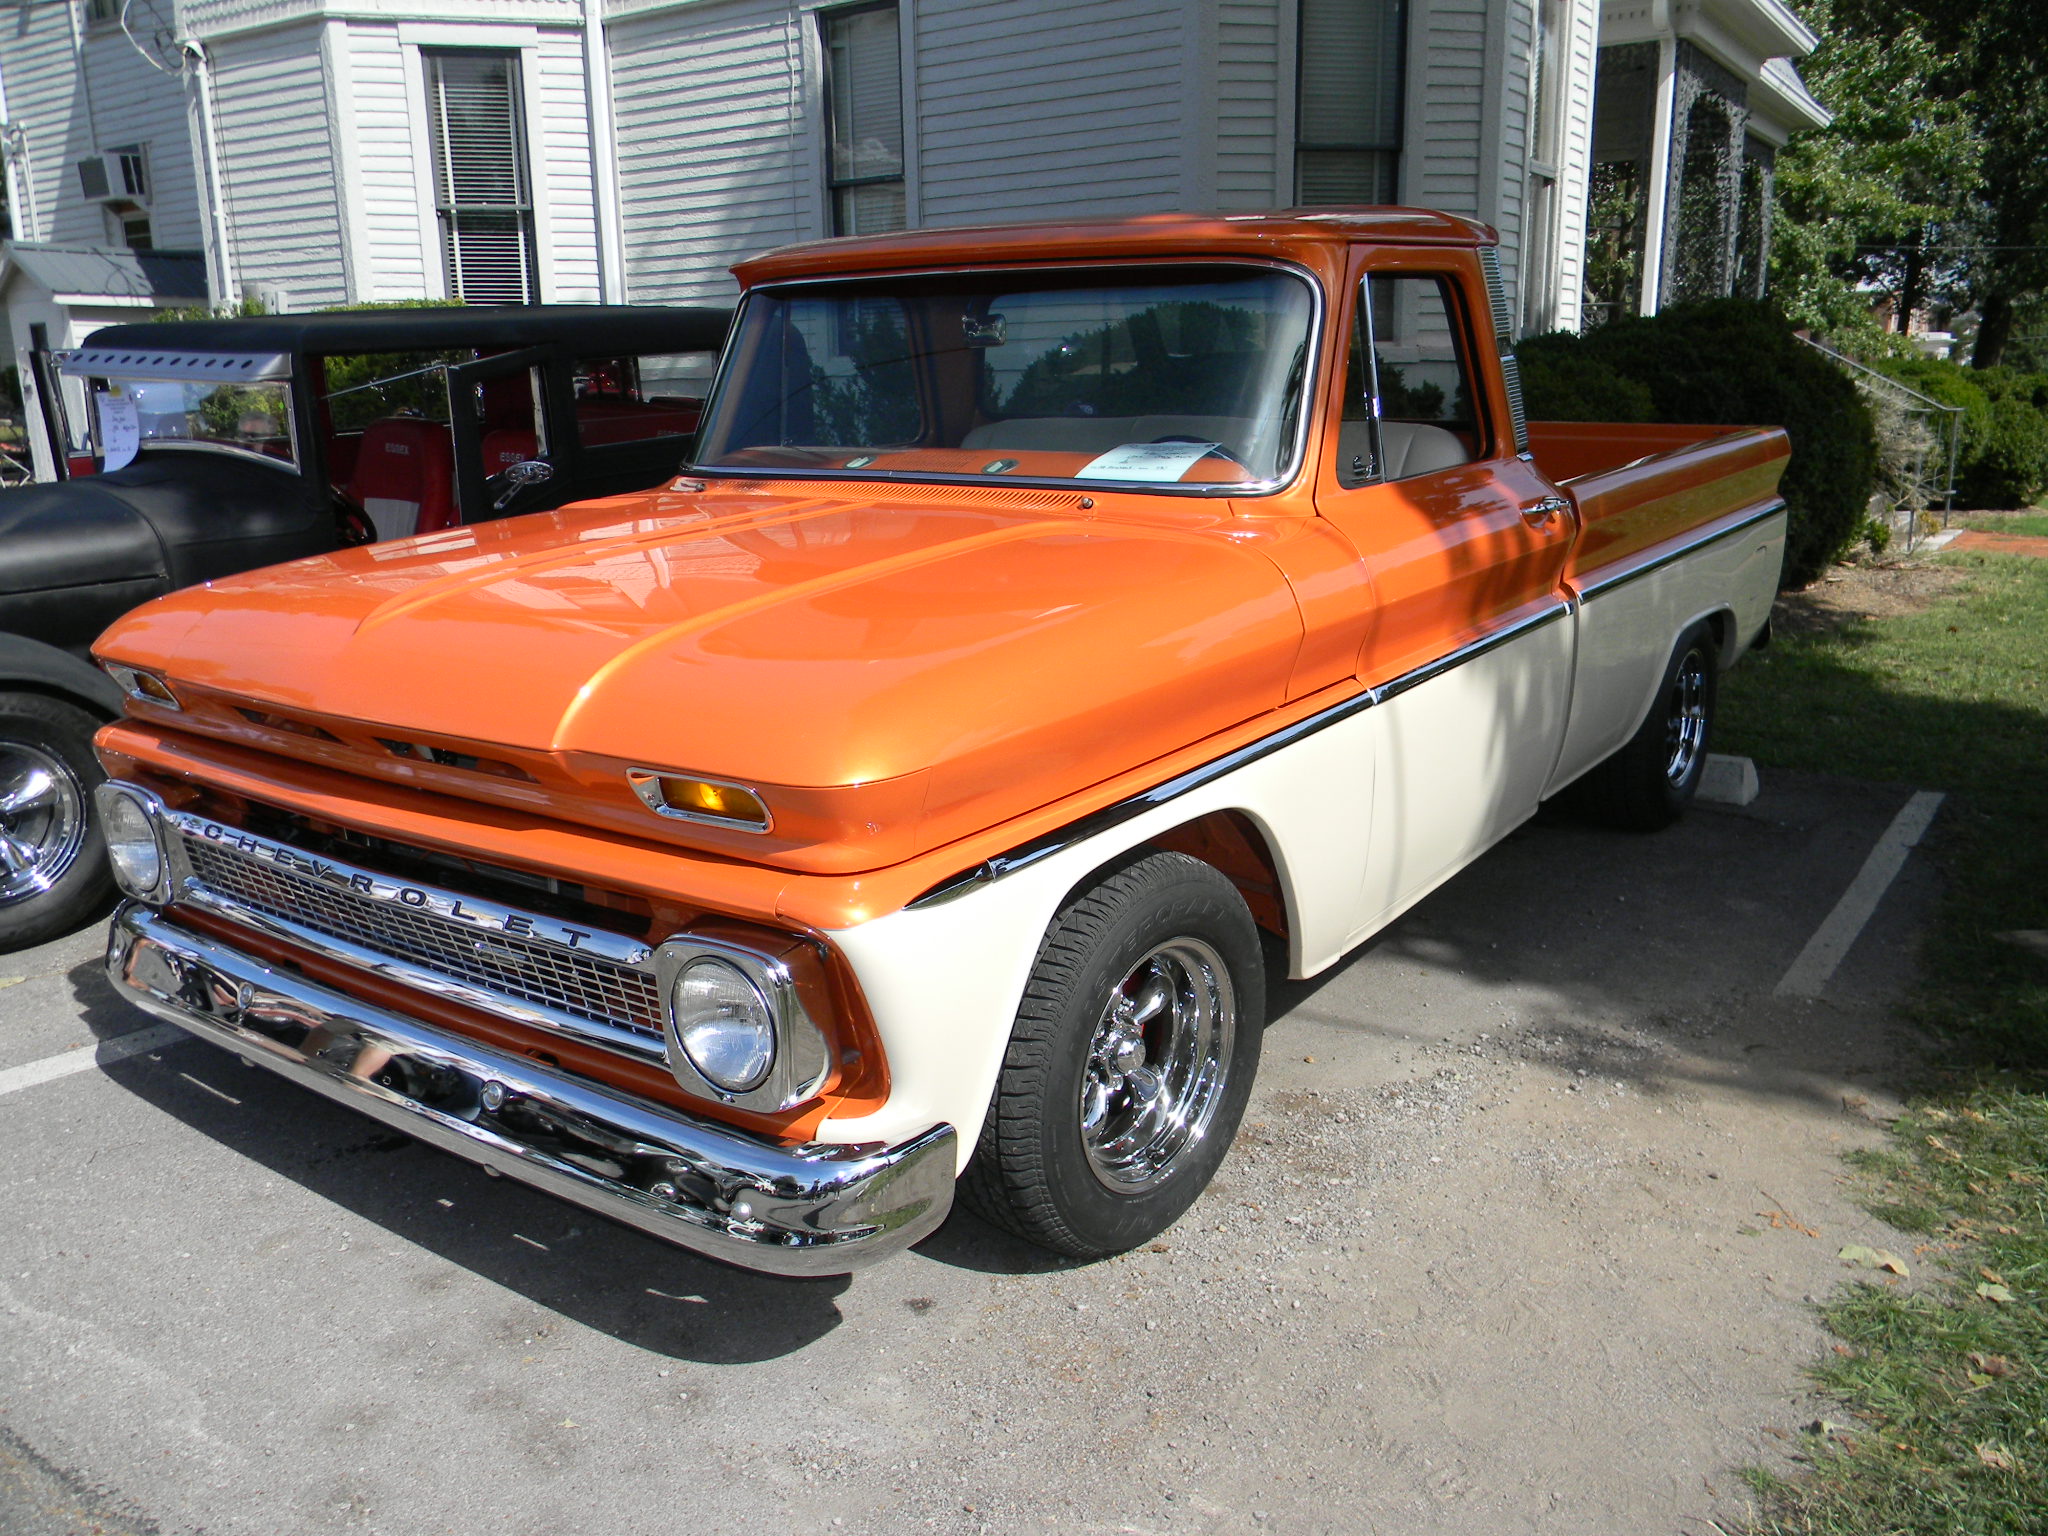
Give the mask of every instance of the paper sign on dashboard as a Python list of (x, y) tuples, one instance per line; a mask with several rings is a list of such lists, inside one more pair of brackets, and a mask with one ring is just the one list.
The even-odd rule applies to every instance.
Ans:
[(1160, 443), (1137, 443), (1121, 445), (1098, 456), (1076, 472), (1075, 478), (1092, 478), (1166, 482), (1177, 481), (1189, 468), (1213, 452), (1218, 445), (1213, 443), (1172, 441)]
[(139, 415), (135, 400), (117, 384), (97, 396), (99, 436), (103, 461), (102, 472), (111, 472), (127, 466), (135, 457), (139, 447)]

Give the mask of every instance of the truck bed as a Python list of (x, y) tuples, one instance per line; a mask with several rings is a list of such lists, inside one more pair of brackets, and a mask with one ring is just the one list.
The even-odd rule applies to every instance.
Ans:
[(1536, 422), (1529, 429), (1531, 451), (1538, 467), (1573, 498), (1582, 527), (1566, 569), (1565, 578), (1576, 590), (1614, 580), (1642, 564), (1659, 560), (1673, 544), (1698, 540), (1778, 502), (1777, 479), (1790, 446), (1782, 430), (1711, 425)]

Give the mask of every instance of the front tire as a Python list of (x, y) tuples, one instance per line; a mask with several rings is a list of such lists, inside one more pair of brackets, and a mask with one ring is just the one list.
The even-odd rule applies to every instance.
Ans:
[(1170, 1226), (1207, 1187), (1235, 1134), (1257, 1069), (1265, 1011), (1265, 977), (1259, 935), (1241, 895), (1215, 868), (1178, 853), (1157, 853), (1132, 861), (1068, 903), (1049, 926), (1019, 1010), (988, 1118), (961, 1187), (962, 1202), (993, 1223), (1055, 1252), (1085, 1260), (1137, 1247)]
[(114, 887), (91, 795), (103, 777), (91, 746), (99, 721), (83, 709), (62, 699), (32, 693), (0, 693), (0, 950), (14, 950), (42, 942), (80, 926), (110, 903)]

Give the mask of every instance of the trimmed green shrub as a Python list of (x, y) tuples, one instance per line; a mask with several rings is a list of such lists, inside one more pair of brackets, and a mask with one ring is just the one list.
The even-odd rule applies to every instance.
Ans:
[(1879, 371), (1943, 403), (1962, 407), (1965, 415), (1957, 467), (1956, 499), (1963, 507), (2002, 510), (2029, 506), (2048, 484), (2048, 376), (1999, 368), (1976, 370), (1946, 360), (1921, 357), (1886, 359), (1875, 364)]
[[(1783, 581), (1790, 587), (1811, 583), (1858, 538), (1876, 480), (1877, 453), (1870, 413), (1852, 381), (1823, 355), (1798, 340), (1783, 316), (1765, 302), (1718, 299), (1673, 306), (1653, 317), (1618, 320), (1584, 336), (1561, 334), (1528, 339), (1517, 347), (1526, 375), (1533, 360), (1547, 375), (1544, 388), (1612, 374), (1649, 392), (1652, 420), (1675, 423), (1784, 426), (1791, 440), (1791, 457), (1780, 485), (1790, 513)], [(1640, 419), (1626, 416), (1600, 417), (1587, 399), (1584, 414), (1567, 414), (1574, 402), (1548, 395), (1528, 412), (1535, 419)]]
[(1561, 334), (1527, 340), (1517, 348), (1527, 414), (1532, 420), (1646, 422), (1656, 419), (1651, 390), (1576, 346), (1578, 338)]

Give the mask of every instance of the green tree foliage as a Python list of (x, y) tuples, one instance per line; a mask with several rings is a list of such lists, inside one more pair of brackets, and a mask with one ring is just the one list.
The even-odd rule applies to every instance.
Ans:
[(813, 363), (811, 401), (815, 417), (814, 443), (857, 448), (915, 441), (921, 426), (915, 375), (902, 309), (893, 302), (855, 308), (842, 322), (853, 329), (842, 350), (854, 365), (851, 372), (836, 376)]
[(1203, 301), (1164, 302), (1088, 331), (1070, 335), (1023, 370), (1007, 397), (986, 402), (992, 415), (1047, 416), (1084, 412), (1109, 417), (1154, 413), (1225, 414), (1235, 407), (1243, 383), (1242, 370), (1259, 356), (1261, 317), (1244, 308)]
[(1966, 301), (1980, 258), (1986, 147), (1972, 92), (1955, 92), (1947, 57), (1911, 16), (1897, 16), (1880, 31), (1850, 24), (1846, 14), (1859, 0), (1810, 0), (1801, 11), (1822, 42), (1801, 66), (1802, 76), (1835, 117), (1829, 128), (1798, 135), (1777, 160), (1778, 215), (1772, 234), (1772, 293), (1797, 323), (1839, 336), (1872, 331), (1870, 289), (1889, 291), (1902, 315), (1930, 300)]
[[(1674, 306), (1653, 317), (1618, 320), (1580, 337), (1563, 333), (1526, 340), (1518, 345), (1534, 419), (1593, 419), (1616, 404), (1626, 407), (1646, 394), (1655, 419), (1667, 422), (1783, 425), (1793, 449), (1781, 485), (1790, 513), (1784, 575), (1787, 586), (1806, 585), (1855, 540), (1876, 481), (1877, 458), (1871, 415), (1851, 380), (1823, 355), (1797, 340), (1786, 317), (1770, 305), (1743, 299), (1716, 299)], [(1573, 401), (1574, 390), (1593, 392), (1587, 405)]]
[(1831, 0), (1832, 27), (1883, 50), (1908, 32), (1933, 44), (1938, 62), (1925, 81), (1932, 97), (1967, 112), (1980, 144), (1983, 216), (1981, 248), (1971, 261), (1970, 286), (1983, 316), (1972, 360), (1980, 369), (2001, 365), (2019, 314), (2048, 290), (2048, 6), (2032, 0)]

